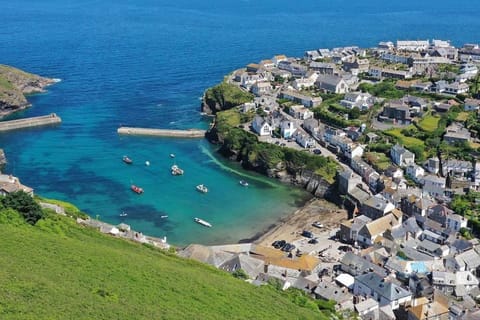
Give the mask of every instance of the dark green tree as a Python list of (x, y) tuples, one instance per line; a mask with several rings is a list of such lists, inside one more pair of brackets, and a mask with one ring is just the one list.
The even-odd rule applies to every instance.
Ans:
[(26, 193), (22, 191), (17, 191), (19, 192), (10, 193), (0, 200), (4, 206), (8, 208), (11, 208), (17, 211), (22, 215), (26, 222), (33, 225), (39, 220), (43, 217), (43, 213), (39, 205), (31, 196)]

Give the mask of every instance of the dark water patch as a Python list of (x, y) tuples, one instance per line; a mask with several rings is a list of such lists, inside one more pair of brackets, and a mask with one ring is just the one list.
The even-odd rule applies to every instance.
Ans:
[(125, 206), (121, 208), (123, 212), (127, 213), (128, 220), (145, 221), (152, 224), (157, 228), (159, 228), (165, 231), (171, 231), (175, 229), (177, 224), (168, 218), (168, 213), (158, 210), (154, 207), (150, 205), (138, 204), (140, 205), (135, 205)]

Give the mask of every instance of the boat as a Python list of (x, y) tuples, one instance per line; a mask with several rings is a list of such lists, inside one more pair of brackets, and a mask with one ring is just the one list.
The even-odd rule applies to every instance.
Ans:
[(132, 184), (131, 186), (131, 190), (136, 193), (138, 194), (142, 194), (144, 192), (143, 188), (141, 188), (137, 186)]
[(205, 185), (201, 184), (196, 186), (197, 191), (198, 191), (202, 193), (206, 193), (208, 192), (208, 188)]
[(184, 171), (177, 166), (178, 165), (174, 165), (171, 167), (171, 171), (172, 175), (183, 175)]
[(245, 187), (247, 187), (249, 185), (247, 181), (243, 180), (241, 180), (239, 181), (240, 185), (241, 185)]
[(145, 163), (146, 166), (150, 166), (150, 162), (147, 160)]
[(168, 218), (168, 215), (161, 215), (160, 218), (163, 219)]
[(175, 154), (171, 153), (170, 156), (171, 158), (175, 158)]
[(118, 216), (123, 217), (127, 216), (127, 213), (123, 212)]
[(128, 156), (123, 156), (123, 159), (122, 159), (125, 163), (130, 164), (134, 163), (133, 162)]
[(202, 225), (206, 227), (212, 227), (212, 225), (208, 222), (199, 218), (195, 217), (194, 220), (197, 223)]

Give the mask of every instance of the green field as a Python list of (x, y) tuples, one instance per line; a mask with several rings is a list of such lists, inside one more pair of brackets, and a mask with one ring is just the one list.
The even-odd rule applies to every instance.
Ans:
[(392, 163), (388, 157), (385, 154), (376, 152), (369, 152), (364, 154), (364, 156), (367, 162), (371, 164), (376, 170), (381, 171), (381, 172), (386, 170)]
[(398, 138), (401, 144), (405, 146), (408, 150), (409, 147), (416, 146), (420, 146), (424, 148), (425, 146), (424, 141), (421, 140), (413, 137), (408, 137), (404, 136), (401, 132), (402, 129), (398, 128), (393, 128), (395, 129), (390, 129), (384, 132), (388, 135)]
[[(302, 296), (279, 292), (272, 285), (257, 287), (235, 278), (229, 274), (191, 260), (185, 260), (167, 252), (101, 234), (95, 230), (78, 226), (72, 218), (51, 215), (38, 221), (34, 226), (26, 224), (15, 211), (3, 208), (0, 212), (0, 231), (3, 237), (0, 249), (0, 319), (228, 319), (328, 319), (318, 309), (317, 302)], [(293, 296), (297, 297), (294, 304)]]
[(424, 117), (423, 117), (419, 123), (420, 124), (418, 124), (421, 129), (427, 132), (431, 132), (435, 131), (438, 127), (438, 124), (440, 120), (440, 117), (432, 116), (433, 115), (428, 115)]

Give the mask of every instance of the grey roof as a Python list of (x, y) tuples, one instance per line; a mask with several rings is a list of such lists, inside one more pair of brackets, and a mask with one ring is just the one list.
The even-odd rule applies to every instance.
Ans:
[(434, 259), (432, 256), (425, 254), (411, 247), (407, 246), (406, 245), (402, 250), (406, 255), (409, 259), (417, 261), (430, 261)]
[(415, 217), (411, 217), (404, 221), (402, 225), (406, 232), (414, 233), (415, 234), (421, 231), (421, 229), (416, 220)]
[(422, 248), (430, 252), (433, 252), (439, 249), (440, 249), (441, 245), (428, 240), (424, 240), (422, 241), (421, 241), (418, 247), (418, 248)]
[(342, 79), (341, 77), (333, 75), (320, 75), (317, 80), (317, 82), (319, 82), (332, 86), (337, 86), (340, 82)]
[(478, 253), (474, 250), (472, 249), (467, 251), (466, 251), (456, 256), (455, 259), (460, 265), (464, 265), (468, 268), (466, 269), (471, 269), (478, 268), (480, 265), (480, 257)]
[(352, 252), (348, 252), (341, 258), (340, 262), (351, 269), (354, 269), (354, 274), (360, 274), (372, 271), (376, 273), (380, 274), (387, 277), (387, 271), (383, 268), (357, 255)]
[(373, 220), (368, 217), (363, 215), (361, 215), (354, 218), (353, 221), (351, 228), (352, 231), (356, 231), (358, 232), (363, 226), (372, 221)]
[(222, 264), (217, 268), (224, 270), (228, 272), (233, 272), (241, 269), (247, 273), (250, 278), (255, 279), (260, 272), (263, 272), (264, 261), (256, 258), (251, 257), (245, 254), (237, 254), (231, 259)]
[(473, 248), (473, 244), (469, 241), (462, 239), (457, 239), (450, 245), (458, 252), (462, 252), (467, 250)]
[(405, 297), (412, 296), (410, 291), (388, 281), (385, 281), (384, 278), (373, 272), (371, 272), (366, 274), (357, 276), (354, 280), (363, 284), (374, 291), (380, 296), (384, 297), (389, 301), (395, 301)]

